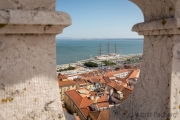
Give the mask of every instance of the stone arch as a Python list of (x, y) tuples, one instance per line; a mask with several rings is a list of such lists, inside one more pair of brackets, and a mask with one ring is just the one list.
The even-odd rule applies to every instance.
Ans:
[[(55, 72), (50, 72), (46, 70), (50, 68), (55, 69), (55, 50), (51, 49), (46, 49), (50, 44), (53, 49), (55, 42), (54, 43), (55, 34), (62, 32), (63, 28), (71, 24), (71, 19), (67, 14), (55, 12), (55, 0), (32, 0), (28, 2), (30, 0), (0, 0), (0, 10), (0, 56), (4, 56), (0, 60), (0, 96), (1, 100), (0, 107), (2, 111), (0, 114), (0, 119), (47, 119), (64, 119), (62, 110), (59, 106), (61, 100), (55, 96), (58, 91), (58, 87), (54, 88), (57, 84)], [(179, 27), (180, 21), (178, 20), (179, 14), (179, 0), (131, 0), (140, 7), (144, 15), (145, 22), (138, 24), (133, 27), (133, 30), (145, 36), (144, 54), (143, 57), (142, 70), (138, 84), (129, 98), (120, 105), (110, 111), (110, 119), (115, 120), (123, 119), (124, 120), (145, 120), (143, 119), (150, 120), (164, 119), (179, 120), (180, 116), (180, 84), (179, 80), (180, 76), (180, 34)], [(44, 61), (41, 60), (49, 55), (54, 58), (43, 59)], [(9, 69), (14, 72), (9, 77)], [(167, 116), (161, 116), (161, 113), (166, 113)], [(41, 66), (40, 63), (46, 64), (46, 66)], [(42, 55), (37, 55), (38, 51)], [(31, 53), (31, 57), (26, 55)], [(37, 40), (39, 44), (35, 44)], [(22, 47), (20, 43), (24, 43)], [(35, 104), (28, 104), (33, 102)], [(34, 54), (36, 57), (33, 59)], [(20, 72), (24, 73), (19, 75)], [(41, 21), (42, 18), (45, 21)], [(47, 51), (50, 54), (46, 54)], [(39, 88), (45, 88), (43, 90)]]
[(178, 59), (177, 55), (180, 50), (180, 46), (179, 35), (180, 33), (178, 29), (179, 27), (178, 15), (179, 9), (179, 0), (130, 0), (134, 3), (141, 9), (144, 15), (145, 22), (134, 25), (132, 30), (137, 32), (141, 35), (144, 35), (144, 47), (143, 58), (140, 76), (135, 88), (131, 95), (120, 105), (110, 110), (110, 120), (121, 120), (119, 119), (128, 120), (154, 120), (161, 119), (170, 120), (168, 119), (174, 120), (178, 120), (180, 117), (180, 94), (179, 96), (180, 90), (180, 86), (179, 82), (180, 74), (180, 69), (178, 69), (180, 61), (176, 60)]
[(143, 13), (144, 17), (144, 18), (145, 21), (149, 21), (161, 19), (171, 18), (174, 17), (175, 13), (176, 5), (176, 1), (178, 0), (147, 0), (149, 1), (141, 0), (130, 0), (134, 3), (140, 8)]

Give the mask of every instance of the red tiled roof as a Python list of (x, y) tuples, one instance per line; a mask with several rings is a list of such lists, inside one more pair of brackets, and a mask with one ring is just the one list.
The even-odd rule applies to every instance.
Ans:
[[(121, 84), (119, 84), (114, 81), (111, 81), (113, 82), (106, 84), (109, 86), (113, 88), (118, 91), (123, 91), (121, 90), (125, 89), (124, 84), (126, 83), (121, 82)], [(123, 83), (123, 84), (122, 85), (122, 83)]]
[(117, 85), (113, 88), (118, 91), (122, 91), (126, 88), (121, 85)]
[(96, 77), (91, 77), (90, 80), (92, 80), (94, 82), (100, 82), (100, 80)]
[(89, 114), (92, 119), (93, 120), (109, 120), (109, 110), (106, 110), (102, 111), (90, 112)]
[(101, 111), (99, 116), (97, 120), (109, 120), (109, 110), (103, 110), (105, 111)]
[(93, 119), (91, 120), (97, 120), (100, 114), (100, 111), (92, 111), (94, 112), (89, 112), (89, 116)]
[(111, 83), (107, 83), (107, 85), (113, 88), (118, 84), (114, 81), (109, 82)]
[(73, 85), (77, 84), (75, 82), (70, 80), (64, 81), (62, 81), (58, 80), (59, 87), (66, 86)]
[(100, 103), (96, 103), (96, 105), (98, 108), (105, 107), (109, 107), (109, 102), (102, 102)]
[(63, 75), (59, 73), (58, 76), (59, 79), (67, 79), (67, 76), (65, 75)]
[(130, 70), (126, 69), (122, 69), (124, 70), (120, 70), (111, 72), (108, 72), (104, 75), (110, 77), (114, 77), (114, 74), (120, 74), (118, 73), (128, 72)]
[[(68, 90), (70, 91), (65, 91), (66, 94), (73, 100), (77, 107), (82, 108), (86, 107), (93, 103), (93, 101), (89, 99), (89, 98), (84, 95), (80, 95), (80, 92), (79, 94), (77, 90)], [(81, 90), (86, 90), (84, 88), (82, 89), (78, 89)]]
[(111, 81), (108, 76), (103, 76), (104, 80), (106, 83), (110, 83)]
[(137, 69), (133, 70), (133, 71), (129, 77), (130, 78), (135, 78), (139, 72), (141, 70), (138, 69)]
[(87, 118), (88, 114), (90, 111), (87, 107), (85, 108), (80, 108), (81, 113)]
[(74, 80), (77, 84), (82, 85), (91, 84), (83, 79), (74, 79)]
[(93, 101), (89, 98), (86, 97), (82, 99), (80, 104), (79, 108), (84, 108), (91, 105), (92, 103), (93, 105)]
[[(82, 108), (84, 108), (91, 105), (92, 103), (93, 105), (93, 100), (92, 100), (88, 97), (87, 98), (88, 95), (89, 94), (90, 96), (90, 91), (87, 95), (87, 96), (85, 95), (81, 95), (80, 92), (79, 94), (77, 90), (68, 90), (70, 91), (65, 91), (66, 94), (73, 100), (77, 107)], [(106, 101), (107, 97), (107, 95), (105, 92), (104, 95), (96, 101), (98, 102), (102, 102)], [(81, 90), (88, 91), (84, 88), (80, 89), (78, 90)]]

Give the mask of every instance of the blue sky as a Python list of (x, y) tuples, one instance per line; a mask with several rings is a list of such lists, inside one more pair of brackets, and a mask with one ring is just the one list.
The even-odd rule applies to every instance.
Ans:
[(144, 36), (139, 36), (136, 32), (132, 32), (131, 29), (134, 24), (144, 21), (142, 12), (140, 10), (135, 4), (127, 0), (56, 0), (56, 10), (58, 11), (62, 11), (67, 13), (71, 16), (72, 20), (72, 25), (64, 29), (62, 34), (57, 35), (57, 37), (78, 38), (141, 38)]

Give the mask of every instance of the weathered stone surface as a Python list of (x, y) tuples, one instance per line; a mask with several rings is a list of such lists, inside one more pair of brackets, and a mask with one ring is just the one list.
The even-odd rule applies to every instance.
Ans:
[(0, 67), (0, 120), (56, 120), (61, 120), (65, 119), (61, 104), (56, 73), (56, 58), (55, 49), (56, 45), (55, 40), (55, 36), (57, 33), (61, 33), (63, 29), (71, 24), (71, 19), (69, 15), (63, 12), (55, 12), (55, 0), (0, 0)]
[(177, 11), (180, 7), (179, 8), (180, 4), (179, 0), (130, 0), (133, 2), (140, 8), (144, 16), (144, 20), (147, 21), (145, 22), (150, 21), (164, 19), (173, 18), (177, 16), (179, 12)]
[(54, 34), (61, 33), (63, 29), (71, 24), (71, 20), (70, 16), (66, 13), (62, 12), (46, 11), (28, 10), (0, 10), (0, 24), (1, 22), (0, 29), (0, 34)]
[(138, 5), (144, 14), (145, 22), (135, 25), (132, 30), (137, 32), (142, 35), (145, 35), (144, 40), (144, 49), (142, 65), (140, 77), (136, 86), (134, 90), (127, 100), (122, 103), (122, 104), (115, 108), (111, 109), (110, 114), (110, 120), (171, 120), (180, 120), (180, 58), (180, 45), (179, 16), (179, 10), (180, 0), (135, 0), (131, 0)]
[(1, 98), (0, 107), (1, 111), (0, 115), (1, 120), (20, 120), (33, 119), (40, 120), (40, 119), (44, 120), (47, 118), (56, 119), (60, 119), (58, 114), (63, 114), (63, 112), (60, 108), (60, 101), (58, 93), (58, 86), (56, 74), (55, 70), (56, 70), (55, 41), (55, 35), (0, 35), (0, 57), (1, 55), (0, 64), (0, 100)]
[(19, 9), (23, 10), (21, 9), (26, 10), (45, 10), (54, 11), (55, 9), (55, 1), (57, 0), (0, 0), (0, 4), (1, 2), (0, 7), (2, 9)]
[(28, 10), (8, 10), (2, 9), (4, 10), (0, 10), (0, 23), (3, 24), (12, 24), (17, 25), (15, 24), (22, 25), (62, 25), (67, 26), (71, 23), (71, 19), (69, 15), (68, 14), (63, 12), (47, 11)]

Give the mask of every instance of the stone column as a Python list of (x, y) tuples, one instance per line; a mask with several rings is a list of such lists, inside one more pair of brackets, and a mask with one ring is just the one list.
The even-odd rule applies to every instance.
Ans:
[(63, 113), (61, 105), (58, 86), (56, 72), (56, 47), (55, 36), (57, 33), (61, 33), (63, 29), (71, 24), (71, 19), (69, 15), (65, 13), (55, 11), (55, 0), (0, 0), (0, 120), (61, 120), (65, 119)]
[(136, 86), (134, 90), (130, 96), (120, 105), (110, 110), (110, 120), (180, 120), (180, 0), (131, 0), (140, 7), (144, 15), (145, 22), (141, 23), (135, 25), (132, 30), (137, 32), (141, 35), (144, 35), (144, 47), (143, 58), (140, 77)]

